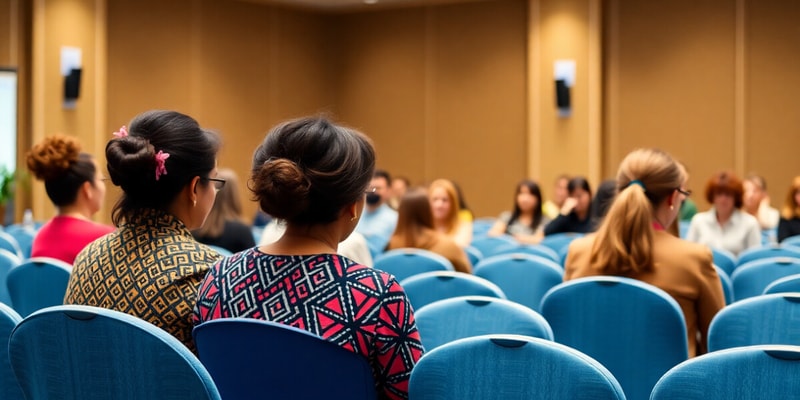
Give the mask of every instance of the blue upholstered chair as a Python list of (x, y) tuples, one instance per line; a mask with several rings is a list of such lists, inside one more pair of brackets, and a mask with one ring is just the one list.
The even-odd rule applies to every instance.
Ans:
[(800, 399), (800, 346), (762, 345), (727, 349), (706, 354), (683, 362), (666, 373), (658, 382), (652, 391), (651, 400), (719, 400), (742, 399)]
[(23, 258), (27, 258), (31, 257), (32, 243), (37, 232), (32, 228), (27, 227), (20, 225), (12, 225), (6, 229), (6, 232), (12, 236), (16, 240), (21, 252)]
[(561, 251), (567, 247), (573, 240), (585, 236), (580, 233), (559, 233), (557, 234), (548, 235), (544, 237), (540, 244), (554, 250), (557, 254), (561, 254)]
[(735, 255), (727, 250), (715, 248), (711, 248), (713, 257), (713, 263), (720, 268), (725, 271), (728, 276), (732, 274), (737, 264), (737, 259)]
[(796, 236), (787, 237), (781, 242), (781, 246), (786, 247), (792, 247), (796, 249), (800, 250), (800, 235), (796, 235)]
[(492, 256), (517, 253), (533, 255), (549, 259), (558, 264), (560, 259), (558, 253), (548, 247), (541, 245), (534, 245), (514, 243), (515, 244), (510, 244), (498, 246), (491, 255)]
[(20, 258), (25, 258), (18, 243), (16, 239), (9, 233), (4, 231), (0, 231), (0, 249), (4, 249), (14, 254)]
[(15, 254), (5, 249), (0, 249), (0, 302), (13, 307), (6, 283), (8, 272), (22, 263), (22, 259)]
[(552, 340), (553, 336), (552, 331), (547, 322), (540, 314), (526, 307), (511, 301), (497, 298), (478, 296), (463, 296), (437, 301), (422, 307), (415, 312), (416, 323), (426, 351), (461, 338), (491, 334), (515, 334)]
[(478, 249), (471, 246), (466, 246), (464, 250), (470, 262), (473, 267), (478, 264), (481, 260), (485, 258), (483, 254)]
[(800, 259), (795, 258), (777, 257), (772, 258), (760, 259), (738, 266), (731, 277), (735, 299), (737, 301), (762, 294), (767, 286), (774, 281), (783, 277), (795, 274), (800, 274)]
[(555, 341), (576, 349), (595, 359), (607, 367), (620, 383), (628, 399), (647, 399), (652, 387), (665, 372), (688, 357), (687, 333), (683, 314), (677, 302), (663, 290), (638, 280), (609, 276), (597, 276), (571, 280), (553, 288), (543, 297), (541, 312), (553, 330)]
[(800, 293), (779, 293), (774, 294), (758, 296), (739, 301), (724, 308), (717, 313), (710, 326), (708, 342), (709, 352), (734, 347), (765, 344), (800, 345)]
[(414, 310), (436, 301), (459, 296), (485, 296), (506, 299), (505, 295), (499, 287), (488, 280), (465, 273), (449, 271), (436, 271), (414, 275), (399, 282), (403, 288)]
[(609, 371), (596, 361), (578, 351), (547, 340), (517, 335), (487, 335), (461, 339), (436, 348), (422, 357), (412, 372), (409, 384), (409, 398), (416, 400), (453, 400), (476, 399), (537, 400), (621, 400), (625, 397), (618, 383)]
[(486, 258), (476, 266), (473, 271), (474, 275), (488, 280), (500, 287), (508, 299), (528, 307), (533, 310), (539, 312), (541, 299), (548, 290), (563, 281), (563, 271), (560, 265), (550, 259), (524, 254), (506, 254)]
[(752, 248), (744, 251), (738, 255), (737, 264), (737, 268), (752, 261), (760, 260), (769, 258), (780, 257), (795, 258), (800, 259), (800, 248), (796, 248), (791, 246), (768, 245)]
[(732, 304), (735, 299), (733, 292), (733, 285), (731, 280), (728, 274), (720, 267), (715, 264), (714, 266), (717, 272), (721, 282), (725, 299), (725, 304)]
[(394, 276), (399, 281), (421, 273), (436, 271), (452, 271), (453, 267), (452, 263), (441, 255), (423, 249), (407, 248), (389, 250), (375, 258), (374, 263), (374, 268), (388, 273)]
[(489, 257), (493, 255), (498, 247), (513, 245), (517, 245), (518, 243), (512, 236), (506, 235), (500, 235), (502, 236), (477, 237), (473, 239), (470, 245), (480, 251), (484, 257)]
[(768, 285), (764, 290), (763, 294), (785, 293), (788, 292), (800, 292), (800, 274), (795, 274), (787, 276), (775, 280)]
[(0, 342), (0, 399), (7, 400), (25, 400), (24, 394), (18, 384), (9, 361), (8, 352), (8, 341), (12, 331), (18, 323), (22, 320), (21, 316), (10, 307), (4, 304), (0, 304), (0, 338), (2, 338), (2, 342)]
[(132, 400), (137, 399), (221, 399), (211, 377), (201, 363), (185, 345), (163, 330), (145, 321), (127, 314), (107, 309), (77, 305), (62, 305), (39, 310), (22, 320), (12, 332), (9, 342), (9, 359), (20, 386), (28, 399)]
[(212, 376), (223, 399), (228, 400), (261, 399), (340, 399), (357, 400), (376, 399), (376, 390), (371, 368), (366, 358), (304, 330), (273, 322), (243, 318), (210, 320), (195, 327), (193, 333), (199, 357)]
[(62, 305), (72, 267), (68, 264), (57, 259), (42, 257), (35, 257), (29, 259), (18, 266), (10, 270), (6, 278), (6, 282), (13, 308), (24, 317), (39, 309), (55, 305)]

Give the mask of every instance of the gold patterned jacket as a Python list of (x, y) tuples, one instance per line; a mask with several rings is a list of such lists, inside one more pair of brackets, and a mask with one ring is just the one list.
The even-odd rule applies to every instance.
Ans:
[(76, 258), (64, 300), (64, 304), (81, 304), (116, 310), (141, 318), (169, 332), (194, 352), (195, 348), (192, 338), (192, 312), (196, 299), (198, 286), (211, 266), (222, 257), (215, 251), (196, 241), (183, 223), (172, 215), (158, 210), (143, 210), (140, 214), (128, 221), (114, 232), (100, 238), (88, 245)]

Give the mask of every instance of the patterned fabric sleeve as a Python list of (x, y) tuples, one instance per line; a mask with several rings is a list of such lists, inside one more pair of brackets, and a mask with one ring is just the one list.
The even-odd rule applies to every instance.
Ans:
[(192, 319), (195, 326), (207, 321), (215, 319), (222, 318), (222, 302), (219, 290), (217, 275), (223, 270), (222, 266), (228, 260), (224, 258), (211, 267), (204, 279), (200, 284), (198, 290), (196, 303), (194, 307)]
[(380, 374), (377, 378), (378, 388), (381, 398), (398, 399), (408, 399), (408, 384), (412, 369), (422, 355), (424, 351), (416, 325), (412, 308), (403, 290), (394, 278), (387, 274), (382, 274), (387, 290), (382, 300), (376, 332), (375, 342), (377, 354), (377, 361), (380, 366)]

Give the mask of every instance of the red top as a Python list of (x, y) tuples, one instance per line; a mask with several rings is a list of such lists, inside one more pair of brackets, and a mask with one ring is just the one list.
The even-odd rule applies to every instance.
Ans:
[(76, 257), (84, 247), (98, 238), (114, 231), (114, 227), (68, 216), (56, 216), (40, 229), (33, 240), (31, 252), (31, 257), (48, 257), (58, 259), (73, 265)]

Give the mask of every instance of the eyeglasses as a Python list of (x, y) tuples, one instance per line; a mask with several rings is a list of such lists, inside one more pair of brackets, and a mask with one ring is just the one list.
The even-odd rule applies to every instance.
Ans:
[(692, 193), (692, 191), (690, 190), (679, 188), (675, 189), (680, 193), (687, 197), (690, 197)]
[(210, 178), (201, 178), (202, 180), (212, 182), (216, 191), (220, 191), (225, 186), (226, 182), (226, 180), (219, 178), (212, 178), (208, 177)]

